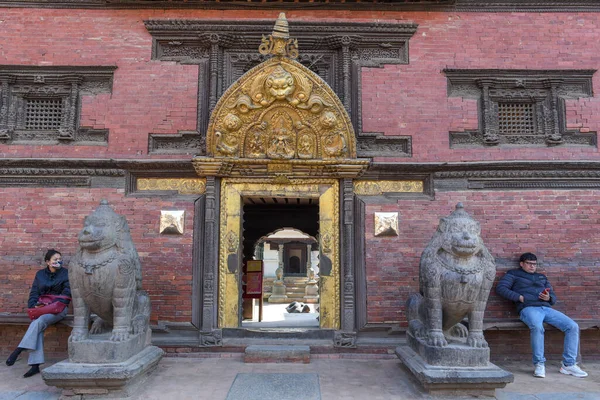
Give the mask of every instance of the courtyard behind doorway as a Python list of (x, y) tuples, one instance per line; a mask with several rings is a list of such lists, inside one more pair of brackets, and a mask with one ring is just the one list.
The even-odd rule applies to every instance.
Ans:
[[(276, 328), (280, 329), (304, 327), (319, 328), (319, 269), (318, 226), (319, 212), (318, 199), (310, 198), (283, 198), (245, 197), (243, 201), (243, 241), (242, 262), (244, 266), (242, 279), (241, 300), (242, 313), (241, 328)], [(259, 260), (263, 266), (261, 294), (248, 294), (248, 274), (245, 267), (249, 260)]]

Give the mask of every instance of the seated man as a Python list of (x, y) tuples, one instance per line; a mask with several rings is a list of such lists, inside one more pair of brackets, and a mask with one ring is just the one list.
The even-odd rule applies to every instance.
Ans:
[(535, 365), (534, 376), (544, 378), (545, 374), (544, 339), (544, 331), (543, 322), (547, 323), (559, 329), (565, 333), (563, 359), (560, 371), (561, 373), (578, 377), (585, 377), (589, 375), (576, 365), (579, 343), (579, 327), (573, 320), (562, 313), (551, 308), (556, 302), (556, 297), (546, 276), (536, 272), (537, 266), (537, 257), (531, 253), (523, 253), (520, 258), (520, 268), (507, 271), (497, 284), (496, 290), (497, 294), (516, 303), (520, 318), (530, 329), (530, 337), (533, 356), (533, 364)]

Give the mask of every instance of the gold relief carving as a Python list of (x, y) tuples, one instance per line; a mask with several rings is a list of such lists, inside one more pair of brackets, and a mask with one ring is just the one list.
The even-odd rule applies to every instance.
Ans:
[(346, 143), (343, 132), (339, 128), (338, 120), (335, 114), (329, 111), (326, 111), (321, 114), (320, 121), (324, 134), (324, 151), (327, 155), (334, 156), (339, 156), (344, 155), (347, 149), (346, 147)]
[(276, 23), (272, 34), (267, 37), (263, 36), (259, 50), (260, 54), (267, 55), (271, 54), (279, 56), (287, 56), (291, 58), (298, 58), (298, 46), (297, 39), (290, 39), (289, 34), (288, 23), (284, 13), (280, 13)]
[(161, 210), (160, 223), (159, 233), (162, 234), (180, 234), (180, 235), (184, 233), (184, 210), (172, 211), (165, 211)]
[(271, 173), (281, 173), (292, 172), (292, 165), (288, 163), (272, 163), (267, 166), (267, 171)]
[(223, 119), (222, 123), (220, 125), (220, 130), (215, 131), (215, 134), (217, 146), (217, 150), (224, 155), (235, 155), (239, 149), (239, 129), (242, 125), (241, 119), (234, 114), (228, 113)]
[(230, 253), (237, 253), (238, 249), (239, 240), (237, 236), (234, 232), (230, 231), (227, 235), (227, 251)]
[(354, 181), (354, 192), (358, 195), (380, 195), (384, 193), (422, 193), (424, 189), (423, 181)]
[(322, 235), (321, 246), (322, 244), (322, 251), (325, 253), (331, 253), (332, 251), (332, 239), (330, 234), (326, 232)]
[(273, 179), (273, 184), (291, 184), (291, 182), (289, 178), (285, 175), (276, 175)]
[(348, 115), (336, 94), (318, 75), (289, 57), (287, 50), (289, 36), (282, 27), (286, 17), (281, 15), (270, 40), (264, 39), (260, 52), (277, 55), (249, 71), (230, 87), (219, 100), (211, 116), (207, 136), (207, 156), (260, 159), (297, 159), (302, 160), (325, 159), (347, 159), (356, 158), (355, 135)]
[(374, 216), (375, 221), (374, 236), (398, 236), (398, 212), (376, 212)]
[(203, 178), (172, 178), (174, 179), (166, 178), (138, 178), (136, 181), (137, 190), (142, 191), (176, 191), (181, 194), (201, 194), (205, 193), (206, 185), (206, 180)]

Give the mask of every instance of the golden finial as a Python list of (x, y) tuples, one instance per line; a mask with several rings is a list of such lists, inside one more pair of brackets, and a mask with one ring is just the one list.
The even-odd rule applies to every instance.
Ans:
[(286, 56), (292, 58), (298, 58), (298, 48), (297, 39), (290, 39), (289, 34), (288, 24), (285, 13), (281, 12), (275, 24), (272, 34), (267, 37), (262, 36), (262, 42), (259, 48), (259, 53), (265, 55), (270, 54), (281, 57)]

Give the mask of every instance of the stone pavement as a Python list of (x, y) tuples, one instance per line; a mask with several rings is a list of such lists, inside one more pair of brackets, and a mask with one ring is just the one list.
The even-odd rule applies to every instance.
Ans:
[[(187, 399), (240, 400), (239, 388), (231, 388), (237, 377), (241, 381), (250, 374), (255, 374), (255, 385), (245, 398), (250, 399), (258, 393), (262, 399), (284, 400), (284, 397), (272, 397), (278, 391), (268, 384), (268, 378), (277, 373), (293, 374), (297, 374), (299, 382), (308, 377), (315, 385), (308, 390), (297, 393), (293, 400), (305, 400), (319, 398), (324, 400), (335, 399), (356, 400), (469, 399), (473, 398), (460, 396), (433, 397), (422, 392), (406, 371), (399, 360), (395, 358), (379, 359), (329, 358), (325, 355), (313, 357), (310, 364), (245, 364), (240, 354), (232, 354), (227, 358), (214, 354), (215, 358), (163, 358), (158, 367), (142, 386), (138, 395), (129, 399), (134, 400), (183, 400)], [(581, 365), (590, 375), (586, 378), (577, 378), (560, 374), (558, 361), (548, 362), (546, 379), (532, 377), (532, 368), (528, 363), (514, 362), (499, 363), (498, 365), (514, 374), (515, 382), (496, 392), (496, 399), (501, 400), (600, 400), (600, 361), (587, 361)], [(11, 367), (0, 365), (0, 400), (54, 400), (60, 398), (60, 390), (46, 386), (40, 375), (25, 379), (21, 375), (27, 370), (26, 357), (22, 357)], [(316, 375), (318, 379), (310, 379)]]

